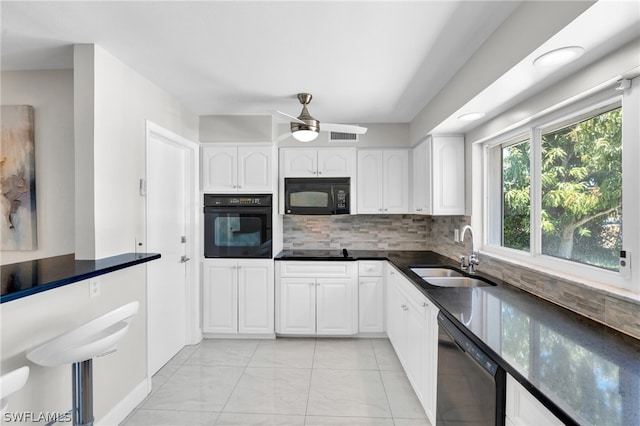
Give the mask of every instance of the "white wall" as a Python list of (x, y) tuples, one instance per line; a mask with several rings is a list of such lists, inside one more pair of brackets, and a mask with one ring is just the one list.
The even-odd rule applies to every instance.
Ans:
[[(76, 251), (77, 259), (96, 259), (133, 251), (144, 251), (144, 247), (135, 247), (135, 241), (145, 241), (145, 202), (139, 191), (139, 179), (145, 177), (146, 121), (150, 120), (190, 140), (198, 141), (198, 117), (187, 110), (170, 95), (141, 76), (98, 46), (80, 45), (74, 47), (74, 70), (65, 72), (65, 84), (68, 100), (66, 126), (66, 153), (50, 152), (52, 161), (41, 161), (44, 176), (56, 175), (54, 164), (60, 155), (64, 158), (65, 185), (53, 180), (70, 199), (69, 239), (66, 243), (66, 253)], [(146, 306), (147, 265), (143, 264), (101, 276), (101, 295), (90, 300), (87, 281), (77, 283), (1, 304), (2, 373), (26, 364), (33, 368), (25, 388), (13, 395), (9, 404), (12, 412), (65, 412), (71, 408), (71, 367), (43, 368), (26, 361), (25, 352), (44, 341), (130, 301), (136, 300), (141, 303), (140, 310), (116, 353), (94, 360), (94, 408), (97, 424), (117, 424), (147, 393)], [(43, 98), (54, 98), (56, 79), (49, 79), (49, 73), (42, 83)], [(75, 239), (74, 234), (74, 176), (75, 180)], [(55, 199), (57, 191), (49, 186)], [(39, 117), (36, 107), (36, 124)]]
[(144, 247), (137, 247), (135, 243), (145, 241), (144, 224), (144, 199), (139, 192), (139, 180), (145, 176), (145, 122), (149, 120), (189, 140), (198, 141), (198, 116), (187, 110), (168, 93), (146, 79), (100, 47), (93, 45), (75, 45), (74, 50), (74, 71), (76, 75), (75, 100), (77, 116), (93, 111), (92, 120), (76, 121), (76, 178), (78, 202), (76, 206), (76, 257), (82, 259), (102, 258), (126, 252), (144, 251)]
[(38, 71), (9, 71), (1, 73), (1, 104), (6, 105), (30, 105), (34, 107), (35, 135), (37, 230), (38, 249), (33, 251), (0, 251), (0, 264), (7, 264), (70, 253), (74, 252), (75, 236), (74, 213), (74, 147), (73, 124), (73, 70), (40, 70)]

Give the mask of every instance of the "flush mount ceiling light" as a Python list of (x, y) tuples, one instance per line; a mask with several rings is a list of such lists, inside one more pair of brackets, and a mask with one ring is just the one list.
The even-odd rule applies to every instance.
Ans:
[(483, 118), (486, 114), (482, 112), (471, 112), (473, 113), (468, 113), (458, 116), (458, 120), (465, 121), (474, 121)]
[(554, 66), (570, 62), (582, 55), (584, 48), (577, 46), (568, 46), (549, 51), (537, 57), (533, 62), (534, 66), (543, 67)]

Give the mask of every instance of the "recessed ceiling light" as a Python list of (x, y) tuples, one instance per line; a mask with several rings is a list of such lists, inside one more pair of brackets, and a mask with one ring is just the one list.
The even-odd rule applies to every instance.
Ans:
[(581, 46), (569, 46), (556, 49), (545, 53), (537, 57), (533, 62), (534, 66), (544, 67), (558, 65), (570, 62), (583, 54), (584, 50)]
[(474, 121), (483, 118), (486, 114), (482, 112), (473, 112), (471, 113), (464, 114), (459, 116), (458, 119), (462, 121)]

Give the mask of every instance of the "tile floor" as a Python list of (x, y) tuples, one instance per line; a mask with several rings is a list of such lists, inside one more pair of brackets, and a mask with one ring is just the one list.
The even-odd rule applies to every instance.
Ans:
[(187, 346), (154, 376), (152, 392), (124, 422), (124, 426), (151, 425), (373, 425), (391, 425), (416, 426), (429, 425), (423, 410), (408, 381), (392, 347), (387, 339), (278, 338), (274, 340), (206, 340), (195, 346)]

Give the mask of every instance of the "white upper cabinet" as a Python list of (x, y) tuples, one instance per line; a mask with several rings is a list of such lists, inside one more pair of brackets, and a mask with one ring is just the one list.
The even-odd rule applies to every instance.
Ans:
[(355, 177), (356, 163), (356, 152), (354, 148), (327, 149), (319, 148), (283, 148), (281, 151), (281, 177)]
[(415, 147), (412, 152), (413, 168), (413, 203), (412, 212), (417, 214), (434, 215), (463, 215), (465, 211), (465, 149), (463, 136), (430, 136), (427, 140)]
[(203, 146), (202, 151), (202, 191), (207, 192), (243, 192), (247, 193), (256, 192), (273, 192), (273, 149), (272, 145), (262, 145), (240, 146), (220, 145), (222, 146)]
[(409, 158), (408, 151), (404, 149), (386, 149), (382, 150), (358, 150), (358, 214), (387, 214), (408, 213), (409, 206), (408, 187), (408, 169)]

